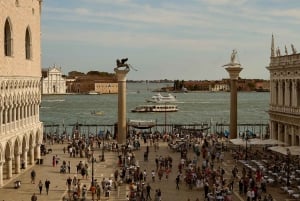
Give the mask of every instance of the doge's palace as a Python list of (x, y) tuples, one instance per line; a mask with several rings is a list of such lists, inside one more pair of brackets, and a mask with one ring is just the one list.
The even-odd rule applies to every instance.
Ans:
[(267, 68), (270, 72), (270, 105), (269, 109), (270, 125), (271, 138), (284, 142), (288, 145), (295, 146), (300, 146), (300, 54), (292, 44), (288, 49), (286, 45), (284, 51), (280, 51), (279, 47), (275, 48), (274, 37), (272, 36), (271, 52), (270, 63)]
[(41, 101), (40, 83), (41, 73), (41, 33), (40, 29), (41, 7), (42, 0), (0, 0), (0, 96), (0, 102), (1, 106), (0, 111), (0, 187), (4, 185), (8, 180), (28, 167), (28, 165), (33, 165), (40, 157), (40, 146), (42, 142), (42, 124), (39, 119), (39, 105)]

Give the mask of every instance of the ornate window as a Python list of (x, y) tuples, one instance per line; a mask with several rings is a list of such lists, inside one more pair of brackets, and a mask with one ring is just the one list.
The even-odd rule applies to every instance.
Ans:
[(4, 30), (4, 50), (5, 56), (12, 56), (12, 43), (13, 39), (12, 38), (12, 34), (11, 25), (8, 19), (7, 19), (5, 23)]
[(29, 27), (27, 27), (25, 35), (25, 53), (26, 59), (32, 59), (32, 50), (31, 52), (32, 47), (31, 40), (31, 36)]

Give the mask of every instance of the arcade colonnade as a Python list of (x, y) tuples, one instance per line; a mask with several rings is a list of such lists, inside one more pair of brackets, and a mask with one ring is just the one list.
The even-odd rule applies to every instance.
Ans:
[(275, 57), (274, 44), (274, 40), (272, 37), (271, 58), (270, 65), (267, 67), (270, 72), (270, 105), (269, 109), (270, 123), (270, 128), (271, 138), (284, 142), (288, 145), (295, 146), (300, 146), (300, 54), (293, 48), (292, 54), (288, 54), (286, 49), (286, 55), (281, 55), (277, 48), (277, 54)]
[(4, 78), (0, 78), (0, 105), (1, 103), (0, 112), (0, 187), (2, 187), (6, 180), (12, 178), (14, 174), (20, 174), (22, 168), (26, 169), (29, 165), (33, 165), (37, 159), (40, 159), (40, 146), (42, 142), (42, 124), (39, 119), (40, 89), (40, 78), (30, 78), (26, 77), (22, 78), (6, 77)]

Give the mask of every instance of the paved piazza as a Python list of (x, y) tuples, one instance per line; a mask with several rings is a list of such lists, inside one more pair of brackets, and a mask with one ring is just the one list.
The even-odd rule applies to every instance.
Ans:
[[(66, 179), (70, 176), (73, 178), (76, 173), (76, 165), (81, 161), (85, 162), (85, 158), (70, 158), (68, 152), (64, 153), (62, 148), (68, 144), (55, 144), (47, 147), (48, 148), (52, 148), (52, 153), (43, 156), (43, 164), (39, 165), (30, 166), (17, 177), (14, 177), (8, 181), (9, 180), (4, 180), (4, 187), (0, 189), (0, 201), (26, 201), (30, 200), (33, 193), (37, 194), (38, 201), (55, 201), (62, 200), (63, 196), (67, 196), (67, 192)], [(161, 189), (162, 193), (162, 200), (166, 201), (170, 200), (175, 201), (185, 201), (189, 199), (195, 201), (197, 197), (200, 200), (204, 200), (204, 193), (203, 189), (195, 189), (190, 190), (183, 182), (180, 185), (180, 190), (176, 190), (175, 178), (177, 174), (177, 165), (179, 162), (180, 156), (179, 152), (175, 152), (169, 149), (166, 142), (160, 142), (159, 149), (156, 153), (153, 147), (150, 148), (148, 161), (144, 161), (144, 157), (143, 155), (146, 150), (145, 144), (141, 144), (141, 150), (134, 152), (138, 161), (141, 170), (147, 169), (149, 183), (152, 188), (151, 195), (153, 201), (154, 198), (155, 189)], [(105, 162), (99, 162), (98, 156), (101, 155), (101, 150), (96, 150), (94, 156), (97, 156), (97, 160), (94, 164), (94, 173), (96, 181), (102, 181), (103, 176), (104, 178), (112, 177), (115, 170), (118, 166), (118, 161), (117, 152), (107, 151), (105, 153)], [(170, 155), (173, 159), (173, 168), (168, 181), (164, 178), (159, 182), (157, 177), (155, 182), (151, 182), (151, 169), (155, 170), (155, 156), (165, 156)], [(126, 201), (126, 196), (129, 191), (128, 184), (124, 184), (113, 190), (109, 198), (104, 198), (103, 193), (101, 196), (101, 200), (115, 200)], [(234, 162), (231, 158), (230, 152), (225, 152), (225, 159), (223, 163), (215, 164), (215, 166), (222, 166), (225, 170), (225, 178), (229, 179)], [(267, 186), (267, 192), (272, 194), (274, 199), (280, 201), (285, 200), (289, 198), (287, 194), (280, 190), (279, 187), (273, 187)], [(45, 187), (43, 187), (42, 195), (39, 195), (38, 182), (41, 179), (43, 183), (47, 179), (51, 181), (49, 195), (46, 195)], [(63, 160), (71, 162), (71, 173), (69, 174), (59, 173), (61, 164)], [(236, 181), (234, 185), (234, 191), (232, 200), (237, 201), (247, 199), (238, 195), (238, 182)], [(57, 167), (52, 167), (52, 156), (56, 155), (61, 159)], [(35, 184), (31, 184), (30, 174), (33, 169), (36, 171), (36, 180)], [(86, 184), (89, 188), (91, 180), (91, 172), (89, 178), (81, 180), (81, 185)], [(14, 188), (14, 183), (17, 179), (21, 181), (21, 186), (18, 190)], [(195, 157), (191, 150), (188, 154), (189, 157)], [(91, 200), (91, 194), (89, 191), (87, 200)], [(241, 171), (241, 166), (239, 165), (239, 174)], [(81, 179), (81, 175), (76, 176)], [(91, 169), (91, 162), (89, 166)]]

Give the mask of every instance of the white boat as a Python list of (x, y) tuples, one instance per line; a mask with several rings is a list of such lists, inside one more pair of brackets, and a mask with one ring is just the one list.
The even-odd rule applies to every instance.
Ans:
[(173, 105), (163, 104), (161, 105), (142, 105), (138, 106), (135, 108), (130, 111), (132, 112), (177, 112), (178, 110), (178, 109), (177, 105)]
[(90, 91), (89, 90), (88, 95), (99, 95), (99, 93), (95, 91)]
[(129, 120), (128, 125), (133, 127), (135, 128), (142, 129), (146, 129), (154, 127), (156, 125), (156, 121), (154, 120)]
[(169, 94), (166, 96), (164, 96), (159, 93), (153, 96), (149, 99), (146, 99), (147, 102), (160, 103), (176, 102), (177, 101), (175, 96), (171, 95), (173, 94)]

